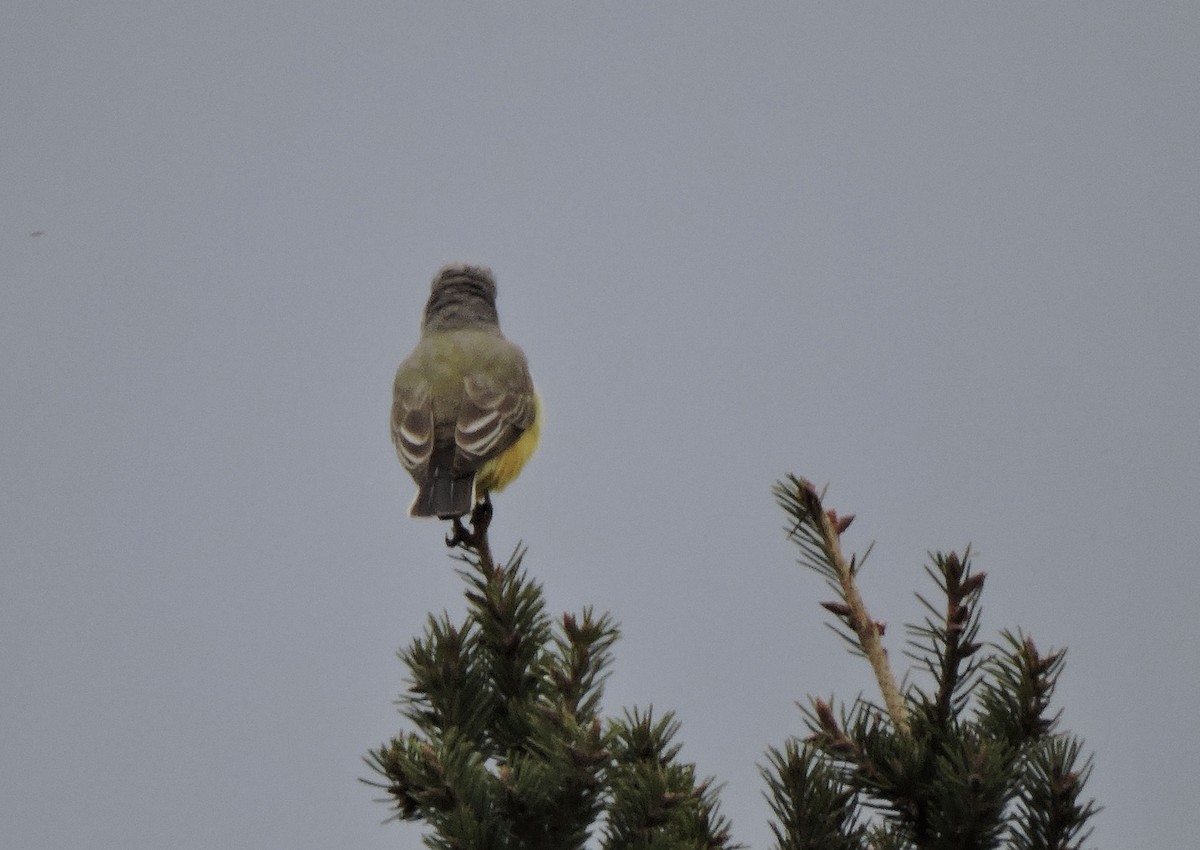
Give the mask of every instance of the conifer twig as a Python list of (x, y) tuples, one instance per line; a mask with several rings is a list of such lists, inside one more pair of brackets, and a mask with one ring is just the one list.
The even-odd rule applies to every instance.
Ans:
[(842, 598), (842, 603), (827, 603), (823, 606), (842, 619), (852, 630), (875, 675), (888, 712), (898, 732), (908, 736), (910, 728), (905, 703), (892, 672), (881, 638), (885, 625), (871, 618), (856, 584), (856, 563), (854, 558), (847, 560), (841, 549), (840, 537), (854, 519), (853, 515), (839, 517), (835, 511), (824, 509), (820, 495), (812, 483), (806, 479), (789, 476), (790, 486), (777, 485), (776, 492), (783, 506), (797, 521), (789, 535), (800, 545), (806, 556), (805, 562), (826, 577)]
[(844, 599), (850, 611), (847, 617), (849, 625), (853, 628), (872, 667), (889, 713), (898, 731), (907, 736), (909, 728), (906, 708), (900, 691), (895, 681), (881, 637), (883, 630), (882, 625), (871, 618), (856, 584), (853, 565), (843, 555), (840, 545), (840, 534), (844, 527), (834, 511), (821, 511), (819, 497), (810, 483), (809, 490), (816, 499), (817, 510), (816, 516), (832, 562), (836, 567)]

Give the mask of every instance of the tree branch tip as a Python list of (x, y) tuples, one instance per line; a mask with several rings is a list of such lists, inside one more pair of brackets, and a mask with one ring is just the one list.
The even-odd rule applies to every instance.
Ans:
[(830, 704), (820, 698), (814, 699), (814, 708), (821, 727), (827, 730), (840, 730)]
[(973, 594), (979, 591), (983, 586), (987, 576), (987, 572), (979, 572), (973, 574), (962, 583), (960, 590), (964, 596)]
[(830, 523), (839, 537), (850, 527), (855, 518), (855, 514), (850, 514), (840, 517), (834, 509), (827, 509), (826, 515)]

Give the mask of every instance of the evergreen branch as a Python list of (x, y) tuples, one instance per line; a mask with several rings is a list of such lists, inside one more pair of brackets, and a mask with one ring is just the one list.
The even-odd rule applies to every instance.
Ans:
[(591, 826), (603, 808), (605, 777), (611, 759), (597, 714), (605, 672), (610, 660), (609, 650), (618, 633), (608, 614), (595, 619), (589, 607), (580, 618), (564, 613), (551, 647), (542, 652), (538, 664), (538, 679), (542, 686), (536, 702), (526, 713), (530, 727), (527, 739), (512, 751), (501, 767), (501, 778), (511, 790), (506, 815), (513, 822), (513, 832), (525, 850), (560, 850), (584, 845)]
[(1062, 712), (1048, 712), (1058, 676), (1065, 661), (1065, 651), (1053, 651), (1043, 657), (1030, 637), (1006, 630), (1001, 633), (1003, 642), (987, 663), (988, 677), (983, 683), (980, 691), (978, 716), (980, 724), (992, 735), (1006, 741), (1015, 748), (1021, 748), (1052, 733)]
[(810, 482), (790, 474), (787, 483), (777, 482), (774, 491), (777, 501), (793, 520), (787, 536), (800, 547), (802, 564), (824, 576), (839, 595), (843, 608), (834, 611), (853, 632), (874, 673), (893, 724), (901, 734), (908, 734), (910, 727), (905, 704), (889, 664), (886, 650), (881, 643), (884, 625), (870, 617), (855, 581), (857, 566), (854, 558), (846, 559), (841, 550), (840, 536), (850, 525), (855, 516), (839, 517), (835, 511), (824, 509), (821, 496)]
[(806, 719), (812, 732), (807, 741), (821, 750), (831, 763), (840, 767), (843, 782), (862, 795), (862, 804), (887, 814), (892, 822), (892, 829), (901, 836), (916, 843), (925, 830), (923, 787), (927, 782), (927, 751), (923, 737), (918, 734), (900, 734), (886, 723), (886, 716), (880, 707), (859, 698), (848, 713), (844, 708), (840, 721), (835, 715), (831, 703), (815, 698), (811, 709), (805, 709)]
[(567, 612), (562, 615), (559, 632), (554, 639), (554, 659), (547, 671), (567, 709), (582, 722), (589, 721), (597, 716), (602, 690), (612, 659), (611, 648), (619, 636), (619, 630), (608, 613), (596, 618), (590, 605), (583, 609), (581, 619)]
[(463, 528), (454, 534), (469, 613), (461, 626), (451, 623), (448, 616), (430, 617), (425, 632), (399, 655), (410, 672), (409, 692), (401, 701), (403, 713), (417, 728), (368, 753), (366, 761), (383, 780), (368, 783), (385, 791), (398, 819), (424, 821), (430, 828), (424, 843), (433, 848), (516, 850), (584, 850), (599, 822), (607, 824), (614, 846), (672, 850), (733, 850), (728, 820), (718, 812), (717, 791), (709, 780), (696, 782), (694, 765), (678, 761), (677, 723), (670, 714), (660, 720), (635, 711), (606, 731), (600, 712), (602, 692), (618, 630), (610, 614), (596, 615), (591, 608), (550, 620), (540, 584), (527, 577), (520, 546), (502, 567), (495, 564), (487, 544), (485, 514), (468, 535)]
[(921, 626), (909, 624), (910, 644), (915, 651), (906, 651), (906, 655), (921, 663), (933, 676), (936, 687), (932, 700), (928, 698), (923, 709), (931, 713), (930, 718), (939, 734), (950, 734), (949, 725), (965, 704), (981, 663), (975, 658), (982, 644), (977, 641), (980, 624), (979, 600), (986, 576), (985, 572), (971, 574), (969, 545), (961, 558), (954, 552), (931, 554), (933, 565), (926, 567), (926, 572), (937, 584), (946, 601), (940, 610), (922, 595), (917, 593), (918, 599), (929, 613)]
[(976, 729), (964, 726), (954, 738), (941, 743), (932, 780), (927, 785), (927, 795), (923, 801), (927, 837), (920, 846), (936, 850), (990, 850), (997, 846), (1006, 829), (1005, 810), (1011, 796), (1013, 753), (1005, 744), (980, 737)]
[(1080, 796), (1092, 770), (1092, 756), (1080, 763), (1081, 741), (1067, 736), (1052, 736), (1039, 743), (1031, 754), (1019, 803), (1013, 850), (1079, 850), (1091, 834), (1090, 819), (1101, 810), (1093, 800), (1081, 801)]
[(550, 620), (544, 609), (542, 590), (537, 582), (528, 580), (521, 565), (525, 550), (518, 548), (503, 567), (492, 566), (481, 554), (464, 558), (473, 569), (459, 572), (469, 584), (466, 594), (469, 618), (476, 625), (471, 651), (486, 683), (480, 695), (489, 703), (489, 752), (503, 753), (520, 748), (529, 737), (531, 712), (546, 689), (542, 658), (551, 636)]
[(677, 761), (680, 745), (673, 742), (680, 725), (669, 711), (656, 723), (652, 709), (643, 713), (635, 709), (624, 713), (624, 719), (612, 721), (607, 738), (613, 761), (609, 777), (611, 798), (601, 848), (609, 850), (738, 850), (730, 837), (728, 820), (719, 814), (716, 793), (710, 779), (696, 782), (694, 765)]
[(423, 636), (413, 640), (409, 647), (397, 653), (410, 672), (410, 682), (407, 695), (399, 701), (403, 714), (427, 736), (434, 736), (447, 729), (455, 728), (482, 748), (484, 744), (484, 733), (490, 721), (491, 703), (479, 698), (489, 690), (472, 650), (475, 640), (476, 624), (470, 619), (457, 628), (444, 613), (440, 619), (430, 616)]
[(549, 711), (538, 711), (531, 725), (531, 738), (522, 750), (511, 753), (501, 762), (498, 772), (502, 793), (496, 815), (509, 824), (517, 847), (527, 850), (565, 850), (584, 847), (591, 827), (603, 807), (603, 777), (609, 757), (604, 747), (599, 721), (582, 729), (570, 719)]
[(863, 850), (864, 831), (858, 820), (858, 808), (854, 791), (845, 785), (840, 774), (809, 745), (789, 739), (782, 752), (775, 748), (768, 749), (768, 766), (759, 770), (768, 786), (767, 798), (776, 821), (770, 825), (775, 838), (775, 850)]
[[(442, 850), (734, 850), (727, 817), (721, 816), (712, 779), (697, 780), (695, 765), (680, 760), (676, 717), (634, 710), (605, 723), (600, 702), (618, 630), (609, 614), (547, 615), (542, 587), (526, 575), (520, 546), (502, 567), (494, 562), (487, 535), (492, 510), (486, 500), (471, 513), (469, 530), (457, 519), (447, 543), (458, 550), (469, 610), (462, 624), (430, 615), (423, 634), (398, 654), (410, 672), (408, 691), (398, 703), (414, 729), (369, 752), (365, 760), (381, 780), (365, 782), (384, 791), (397, 819), (426, 822), (425, 846)], [(804, 479), (791, 476), (775, 486), (775, 496), (792, 521), (787, 534), (800, 549), (800, 562), (824, 577), (838, 599), (824, 603), (836, 632), (871, 663), (883, 695), (883, 706), (858, 697), (848, 709), (817, 698), (804, 712), (811, 735), (768, 751), (764, 775), (776, 850), (992, 850), (1006, 841), (1010, 850), (1080, 850), (1098, 806), (1081, 796), (1093, 762), (1080, 756), (1081, 741), (1054, 732), (1059, 716), (1050, 703), (1065, 652), (1040, 653), (1030, 637), (1006, 631), (995, 652), (981, 661), (979, 637), (983, 573), (971, 573), (970, 552), (932, 555), (927, 569), (942, 598), (917, 596), (927, 612), (921, 624), (908, 626), (908, 654), (935, 679), (929, 694), (905, 680), (897, 688), (882, 643), (884, 624), (871, 620), (855, 583), (862, 562), (842, 554), (840, 538), (853, 519), (823, 508), (821, 495)]]
[(866, 847), (870, 850), (913, 850), (914, 845), (901, 831), (894, 828), (891, 824), (883, 823), (874, 823), (866, 829)]
[(469, 826), (469, 822), (484, 817), (490, 805), (489, 785), (491, 777), (482, 758), (472, 743), (454, 734), (447, 735), (436, 747), (411, 733), (370, 752), (366, 760), (369, 766), (386, 779), (386, 783), (367, 783), (385, 789), (397, 811), (396, 817), (405, 820), (424, 820), (442, 830), (458, 831)]

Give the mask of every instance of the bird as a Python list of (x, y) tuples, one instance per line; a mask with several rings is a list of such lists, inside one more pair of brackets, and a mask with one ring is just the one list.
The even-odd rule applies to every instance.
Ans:
[(399, 461), (417, 483), (418, 491), (409, 509), (409, 516), (456, 520), (483, 503), (490, 509), (490, 493), (500, 491), (517, 477), (538, 445), (542, 408), (523, 351), (501, 334), (496, 306), (496, 282), (490, 268), (456, 262), (442, 267), (433, 279), (421, 323), (419, 342), (396, 371), (389, 428)]

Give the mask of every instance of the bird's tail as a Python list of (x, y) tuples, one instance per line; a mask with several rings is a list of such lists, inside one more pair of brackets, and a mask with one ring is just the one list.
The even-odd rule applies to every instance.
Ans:
[(420, 483), (418, 492), (409, 510), (409, 515), (413, 517), (427, 517), (436, 516), (440, 519), (447, 519), (470, 514), (474, 506), (475, 498), (475, 472), (456, 474), (444, 469), (435, 469)]

